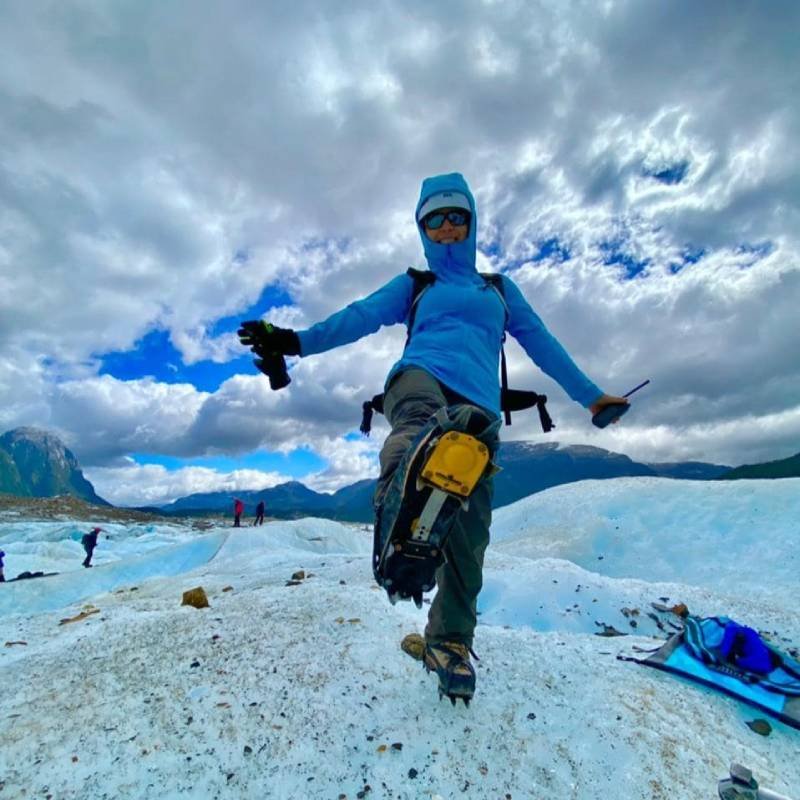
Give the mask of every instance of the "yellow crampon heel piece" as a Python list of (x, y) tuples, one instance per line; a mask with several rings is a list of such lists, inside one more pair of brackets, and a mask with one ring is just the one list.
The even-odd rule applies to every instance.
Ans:
[(420, 476), (423, 482), (435, 488), (464, 497), (469, 496), (484, 473), (490, 458), (489, 448), (470, 434), (452, 431), (440, 438), (423, 467)]

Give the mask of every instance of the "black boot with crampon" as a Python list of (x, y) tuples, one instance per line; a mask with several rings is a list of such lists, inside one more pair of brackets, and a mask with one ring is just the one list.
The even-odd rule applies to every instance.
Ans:
[(423, 637), (416, 632), (405, 636), (401, 643), (401, 649), (414, 659), (421, 662), (428, 673), (435, 672), (439, 681), (439, 699), (446, 695), (454, 706), (459, 698), (468, 706), (474, 694), (476, 679), (475, 670), (470, 660), (470, 654), (477, 660), (477, 656), (471, 648), (460, 642), (454, 641), (447, 641), (436, 643), (426, 643)]
[(498, 469), (491, 461), (501, 421), (473, 405), (461, 404), (442, 409), (435, 414), (414, 440), (398, 466), (391, 483), (376, 513), (375, 533), (373, 547), (373, 570), (376, 581), (385, 589), (391, 602), (410, 599), (421, 609), (423, 593), (435, 587), (435, 573), (444, 560), (443, 548), (459, 512), (468, 507), (470, 496), (479, 482), (495, 473)]
[(439, 682), (439, 699), (446, 695), (455, 707), (456, 700), (461, 699), (467, 707), (475, 692), (476, 675), (475, 670), (470, 660), (471, 649), (461, 642), (443, 642), (442, 643), (426, 644), (423, 659), (424, 666), (428, 672), (435, 671)]

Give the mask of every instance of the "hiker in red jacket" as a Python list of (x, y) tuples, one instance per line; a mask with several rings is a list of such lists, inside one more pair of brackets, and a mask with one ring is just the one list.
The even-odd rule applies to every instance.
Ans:
[(240, 499), (236, 498), (234, 502), (234, 527), (240, 527), (240, 522), (241, 516), (244, 510), (244, 504)]

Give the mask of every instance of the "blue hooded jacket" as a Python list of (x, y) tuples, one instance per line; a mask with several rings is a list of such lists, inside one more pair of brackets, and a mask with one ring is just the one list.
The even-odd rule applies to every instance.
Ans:
[[(385, 384), (402, 369), (422, 368), (447, 387), (475, 404), (500, 415), (499, 357), (504, 330), (508, 331), (542, 370), (559, 383), (573, 400), (587, 408), (604, 393), (585, 376), (531, 308), (514, 282), (502, 275), (505, 304), (498, 294), (478, 273), (476, 267), (476, 239), (477, 217), (474, 199), (464, 178), (459, 172), (424, 179), (416, 213), (432, 195), (445, 191), (461, 192), (468, 197), (473, 217), (465, 241), (449, 244), (436, 244), (428, 238), (421, 223), (417, 223), (429, 269), (436, 274), (436, 281), (419, 297), (412, 336), (400, 360), (392, 367)], [(298, 333), (303, 356), (320, 353), (355, 341), (378, 330), (381, 326), (406, 322), (411, 308), (414, 280), (404, 272), (372, 294), (349, 305), (326, 320)]]

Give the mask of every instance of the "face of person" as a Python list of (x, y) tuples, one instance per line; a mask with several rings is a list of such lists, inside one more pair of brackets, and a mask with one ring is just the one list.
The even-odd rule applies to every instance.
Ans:
[[(423, 221), (426, 234), (431, 241), (442, 244), (450, 244), (463, 241), (467, 238), (469, 227), (469, 213), (459, 208), (442, 208), (428, 214)], [(466, 217), (464, 224), (454, 224), (450, 217), (451, 211), (454, 216)], [(429, 220), (435, 223), (443, 216), (444, 218), (439, 227), (431, 228), (428, 224)]]

